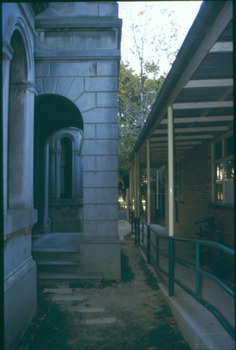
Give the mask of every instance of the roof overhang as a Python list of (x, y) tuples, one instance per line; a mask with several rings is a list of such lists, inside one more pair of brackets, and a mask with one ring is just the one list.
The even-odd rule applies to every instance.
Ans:
[(202, 5), (198, 14), (185, 40), (154, 104), (151, 112), (137, 141), (130, 160), (132, 161), (135, 153), (139, 152), (141, 166), (146, 164), (146, 141), (149, 137), (151, 144), (151, 162), (153, 167), (157, 167), (167, 161), (168, 144), (167, 111), (168, 106), (173, 105), (175, 149), (175, 156), (179, 157), (192, 148), (204, 142), (211, 140), (232, 129), (233, 123), (233, 46), (232, 1), (206, 1)]

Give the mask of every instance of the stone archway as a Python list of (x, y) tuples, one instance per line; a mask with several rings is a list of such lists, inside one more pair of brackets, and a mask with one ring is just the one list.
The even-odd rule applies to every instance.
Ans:
[[(78, 172), (78, 162), (81, 164), (81, 151), (83, 124), (83, 120), (80, 111), (71, 101), (64, 97), (52, 94), (38, 96), (36, 99), (35, 108), (35, 133), (34, 156), (34, 204), (38, 211), (38, 223), (34, 230), (36, 232), (47, 232), (51, 231), (56, 232), (79, 231), (82, 227), (81, 221), (82, 203), (82, 186), (79, 193), (75, 191), (71, 198), (60, 198), (60, 173), (61, 147), (60, 138), (64, 135), (70, 136), (73, 141), (73, 157), (77, 156), (79, 161), (74, 162), (73, 169)], [(72, 204), (77, 205), (81, 210), (77, 211), (77, 226), (73, 227), (64, 223), (71, 218), (68, 212), (70, 207), (72, 211), (76, 211)], [(60, 211), (67, 211), (67, 218), (58, 228), (56, 217), (65, 215)], [(50, 171), (50, 181), (47, 180)], [(80, 172), (83, 170), (81, 165)], [(63, 202), (65, 205), (64, 210), (63, 208)], [(50, 219), (53, 220), (50, 224)]]

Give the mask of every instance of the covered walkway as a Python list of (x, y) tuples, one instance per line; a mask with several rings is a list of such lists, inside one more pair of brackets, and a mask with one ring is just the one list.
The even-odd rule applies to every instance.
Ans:
[[(136, 238), (135, 242), (147, 251), (147, 261), (155, 263), (162, 272), (163, 289), (179, 321), (187, 335), (191, 348), (234, 349), (234, 342), (219, 324), (215, 317), (208, 312), (210, 302), (218, 307), (232, 327), (230, 333), (234, 335), (234, 299), (233, 270), (235, 229), (234, 224), (234, 160), (233, 103), (233, 16), (232, 1), (204, 1), (192, 26), (160, 91), (133, 150), (130, 160), (130, 175), (129, 198), (130, 218), (134, 217)], [(232, 288), (227, 297), (221, 293), (214, 276), (212, 281), (206, 277), (209, 271), (218, 274), (222, 257), (225, 253), (231, 257), (225, 261), (225, 273), (231, 272), (231, 278), (225, 282)], [(205, 309), (189, 295), (196, 286), (196, 299), (202, 302), (202, 298), (210, 300)], [(145, 221), (146, 233), (144, 240), (140, 231), (143, 227), (140, 223), (141, 218)], [(193, 271), (184, 267), (195, 262)], [(160, 222), (164, 224), (166, 230), (158, 226), (152, 226)], [(145, 181), (141, 177), (141, 171), (146, 172)], [(169, 286), (164, 273), (169, 273)], [(189, 294), (179, 287), (184, 285)], [(185, 261), (185, 265), (178, 264), (181, 259)], [(155, 230), (162, 232), (156, 237)], [(213, 260), (214, 266), (209, 267)]]

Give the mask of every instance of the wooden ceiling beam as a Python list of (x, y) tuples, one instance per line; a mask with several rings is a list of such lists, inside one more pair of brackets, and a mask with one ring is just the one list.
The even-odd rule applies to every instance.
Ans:
[[(215, 116), (197, 117), (188, 117), (174, 118), (174, 124), (192, 123), (213, 122), (229, 121), (233, 121), (233, 115), (228, 115), (226, 116)], [(163, 119), (160, 124), (167, 124), (167, 119)]]
[(185, 89), (190, 88), (195, 88), (214, 87), (222, 87), (233, 86), (233, 79), (206, 79), (202, 80), (190, 80), (185, 87)]
[(205, 102), (192, 102), (174, 103), (173, 105), (173, 109), (176, 110), (196, 109), (217, 108), (226, 108), (233, 107), (233, 101), (207, 101)]
[(210, 53), (223, 52), (233, 52), (233, 45), (232, 41), (228, 41), (230, 42), (216, 42), (213, 46), (210, 51)]
[[(226, 126), (213, 126), (211, 127), (193, 127), (179, 128), (174, 130), (175, 134), (178, 133), (189, 133), (204, 132), (227, 131), (230, 129)], [(153, 134), (153, 135), (166, 134), (167, 134), (167, 129), (159, 129), (161, 130), (156, 130)]]

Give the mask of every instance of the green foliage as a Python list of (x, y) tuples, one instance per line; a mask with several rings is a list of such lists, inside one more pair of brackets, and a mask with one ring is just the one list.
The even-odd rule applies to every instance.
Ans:
[[(147, 4), (144, 9), (137, 12), (136, 19), (136, 23), (131, 23), (130, 29), (133, 39), (130, 43), (129, 50), (131, 54), (131, 58), (136, 62), (136, 72), (131, 66), (129, 62), (121, 62), (120, 70), (119, 89), (119, 185), (120, 195), (125, 196), (125, 191), (128, 186), (128, 176), (129, 158), (139, 135), (151, 111), (153, 104), (155, 101), (166, 77), (166, 73), (161, 73), (160, 65), (164, 57), (170, 67), (177, 53), (175, 44), (180, 26), (176, 23), (172, 17), (173, 14), (166, 9), (160, 9), (160, 15), (157, 21), (152, 21), (151, 16), (153, 9), (152, 4)], [(168, 22), (168, 26), (165, 31), (163, 28)], [(154, 60), (149, 58), (155, 56)]]
[(127, 255), (122, 251), (121, 252), (121, 280), (124, 282), (128, 282), (134, 279), (135, 278), (135, 274), (132, 271), (131, 267), (129, 265), (129, 259)]
[(140, 259), (139, 264), (140, 268), (144, 271), (145, 279), (145, 281), (146, 285), (150, 287), (154, 290), (158, 290), (159, 288), (158, 283), (156, 278), (150, 270), (143, 259)]
[[(128, 174), (129, 158), (139, 134), (149, 114), (164, 81), (165, 77), (156, 78), (159, 71), (159, 69), (154, 62), (145, 62), (143, 74), (139, 75), (133, 71), (133, 69), (129, 67), (129, 64), (125, 64), (121, 62), (120, 70), (119, 89), (119, 186), (120, 194), (125, 194), (125, 190), (128, 186)], [(153, 77), (149, 78), (150, 73), (152, 73)]]

